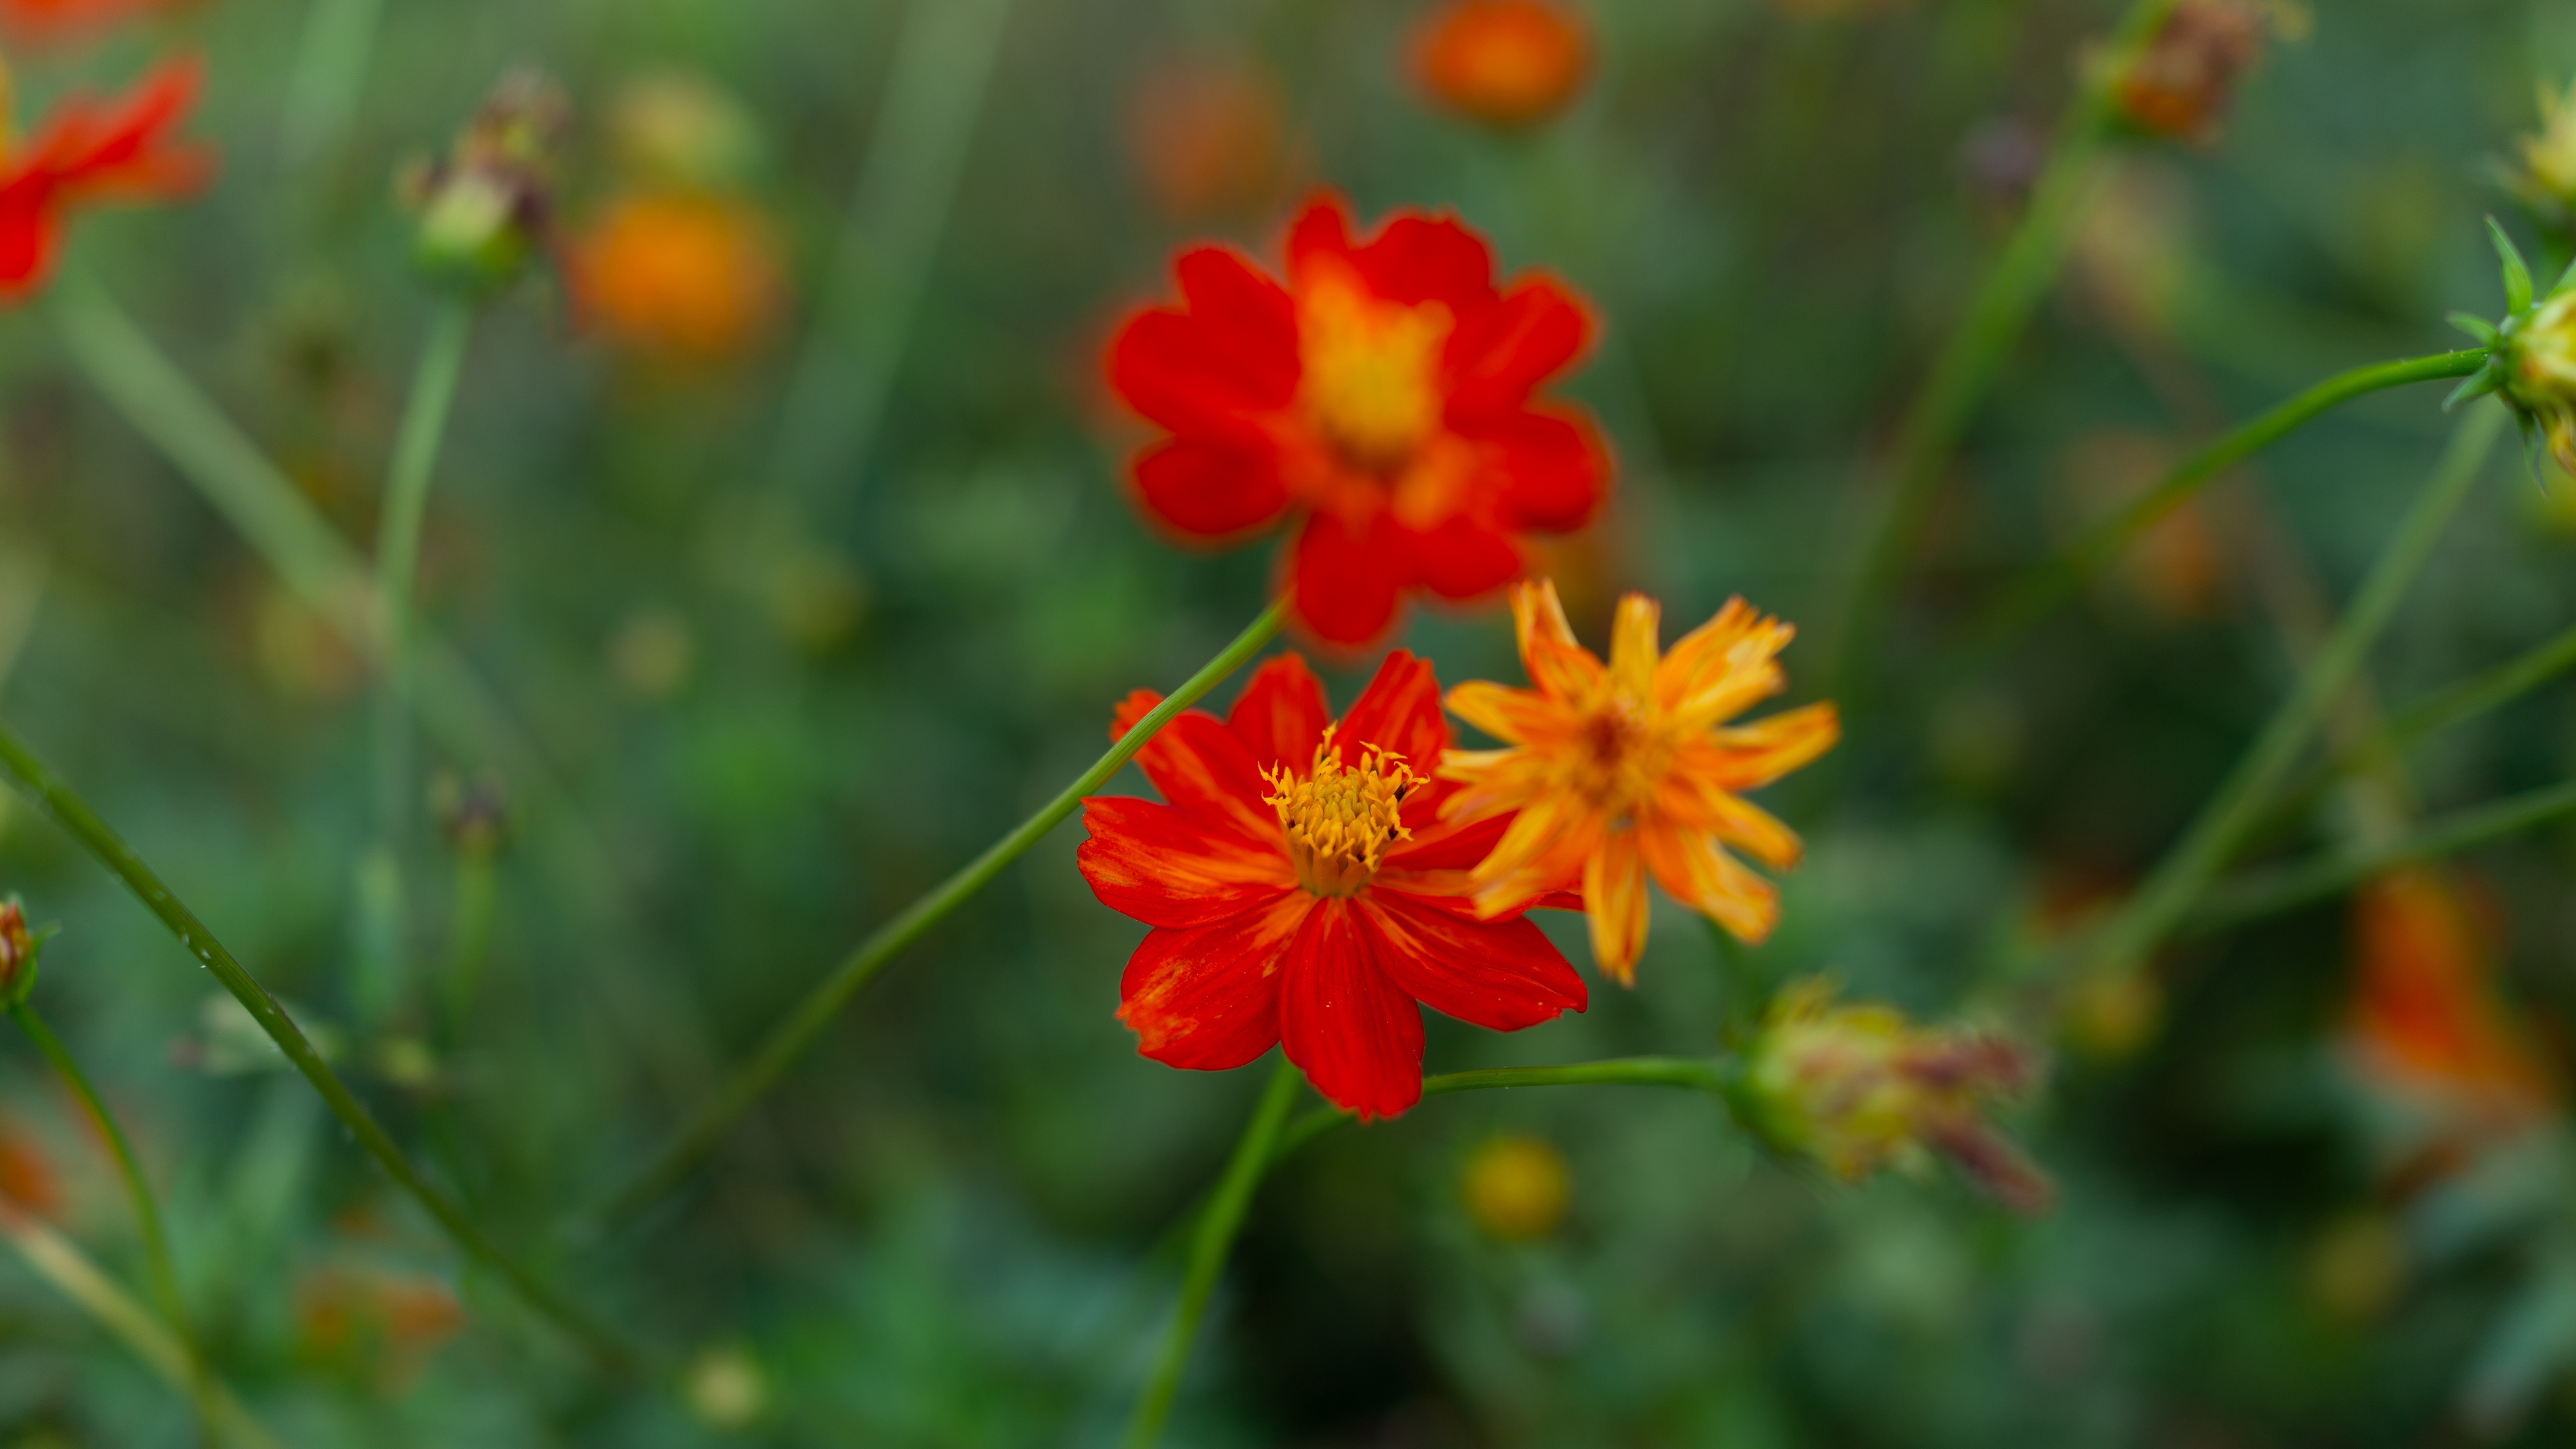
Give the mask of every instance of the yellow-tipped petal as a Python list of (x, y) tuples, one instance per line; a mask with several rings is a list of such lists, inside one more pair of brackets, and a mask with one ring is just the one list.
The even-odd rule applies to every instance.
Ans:
[(1654, 600), (1642, 594), (1630, 593), (1620, 598), (1614, 621), (1609, 663), (1610, 674), (1615, 687), (1628, 699), (1642, 703), (1652, 699), (1659, 653), (1660, 608)]

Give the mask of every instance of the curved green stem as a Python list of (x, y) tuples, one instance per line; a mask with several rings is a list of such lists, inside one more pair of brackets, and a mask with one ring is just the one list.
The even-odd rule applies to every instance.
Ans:
[(2176, 927), (2178, 935), (2207, 935), (2334, 896), (2394, 867), (2439, 858), (2576, 814), (2576, 782), (2530, 791), (2444, 817), (2398, 840), (2319, 860), (2275, 868), (2221, 883)]
[(1165, 724), (1253, 658), (1277, 633), (1285, 617), (1285, 602), (1274, 602), (1222, 651), (1118, 740), (1100, 759), (1046, 805), (978, 857), (868, 937), (774, 1027), (746, 1063), (688, 1119), (645, 1168), (599, 1210), (599, 1219), (614, 1223), (646, 1205), (683, 1180), (743, 1113), (768, 1092), (855, 994), (899, 953), (918, 940), (1078, 809), (1083, 798), (1107, 783)]
[[(1638, 1057), (1562, 1065), (1479, 1070), (1426, 1076), (1422, 1091), (1426, 1097), (1459, 1092), (1546, 1086), (1589, 1085), (1657, 1086), (1705, 1091), (1730, 1100), (1738, 1081), (1728, 1062), (1721, 1059)], [(1302, 1116), (1283, 1133), (1271, 1161), (1281, 1161), (1316, 1138), (1354, 1120), (1348, 1112), (1327, 1105)]]
[(1178, 1302), (1122, 1443), (1123, 1449), (1152, 1449), (1168, 1417), (1199, 1326), (1250, 1202), (1273, 1157), (1273, 1151), (1302, 1078), (1283, 1051), (1268, 1084), (1231, 1157), (1211, 1204), (1198, 1220)]
[(9, 1014), (70, 1090), (109, 1147), (134, 1212), (152, 1286), (186, 1359), (189, 1393), (203, 1437), (209, 1445), (220, 1443), (220, 1412), (200, 1340), (193, 1328), (179, 1283), (155, 1195), (125, 1132), (76, 1062), (27, 1001), (11, 1002)]
[(2500, 404), (2482, 404), (2456, 431), (2451, 444), (2397, 527), (2334, 629), (2242, 759), (2141, 887), (2081, 949), (2078, 969), (2089, 974), (2136, 970), (2168, 935), (2236, 850), (2286, 772), (2310, 742), (2329, 703), (2339, 695), (2385, 628), (2481, 472), (2505, 426), (2507, 414)]
[(2132, 0), (2062, 124), (2016, 229), (1982, 282), (1962, 323), (1943, 348), (1901, 424), (1884, 472), (1890, 481), (1841, 608), (1826, 615), (1835, 630), (1829, 668), (1830, 696), (1852, 708), (1858, 663), (1868, 657), (1925, 524), (1940, 478), (1975, 409), (1987, 394), (2013, 345), (2061, 270), (2094, 185), (2096, 164), (2116, 116), (2117, 85), (2172, 12), (2177, 0)]
[(464, 301), (441, 301), (432, 317), (396, 438), (380, 513), (375, 573), (377, 616), (384, 646), (374, 711), (377, 838), (358, 863), (362, 999), (371, 1017), (382, 1019), (399, 997), (406, 915), (402, 844), (414, 791), (411, 729), (415, 690), (412, 614), (422, 532), (437, 460), (470, 339), (474, 312)]
[(157, 875), (78, 796), (51, 774), (4, 725), (0, 725), (0, 767), (15, 779), (32, 802), (69, 833), (132, 892), (249, 1013), (368, 1154), (444, 1229), (463, 1251), (508, 1283), (529, 1306), (587, 1347), (608, 1368), (626, 1372), (639, 1357), (617, 1337), (491, 1243), (459, 1207), (426, 1178), (331, 1068), (284, 1010)]
[(2360, 367), (2331, 377), (2203, 447), (2117, 514), (2092, 527), (2068, 551), (2027, 578), (1985, 612), (1947, 670), (1952, 677), (1976, 667), (2013, 636), (2053, 610), (2137, 538), (2231, 466), (2267, 448), (2316, 417), (2344, 403), (2372, 393), (2419, 382), (2470, 376), (2486, 364), (2489, 354), (2478, 348)]

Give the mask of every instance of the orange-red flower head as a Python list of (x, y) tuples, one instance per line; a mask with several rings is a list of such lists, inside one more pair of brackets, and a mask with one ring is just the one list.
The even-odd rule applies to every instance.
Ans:
[(1801, 842), (1784, 824), (1738, 796), (1817, 758), (1839, 738), (1832, 704), (1811, 705), (1739, 727), (1726, 722), (1786, 686), (1775, 657), (1795, 631), (1735, 600), (1659, 657), (1657, 604), (1640, 594), (1620, 600), (1608, 664), (1576, 643), (1551, 583), (1518, 585), (1512, 599), (1530, 691), (1474, 680), (1450, 691), (1448, 709), (1511, 747), (1447, 753), (1438, 776), (1465, 785), (1444, 807), (1453, 820), (1479, 821), (1516, 813), (1514, 823), (1472, 875), (1478, 910), (1501, 915), (1578, 882), (1586, 902), (1596, 963), (1621, 982), (1630, 981), (1647, 936), (1649, 872), (1680, 900), (1749, 942), (1765, 938), (1777, 919), (1777, 889), (1727, 852), (1730, 844), (1779, 869), (1796, 864)]
[(2526, 1125), (2551, 1111), (2558, 1094), (2553, 1074), (2514, 1022), (2493, 981), (2489, 949), (2451, 877), (2433, 868), (2411, 868), (2379, 877), (2355, 895), (2353, 909), (2356, 979), (2345, 1033), (2352, 1061), (2363, 1077), (2384, 1089), (2422, 1100), (2456, 1117), (2461, 1128), (2472, 1132)]
[(1131, 317), (1110, 350), (1110, 380), (1131, 407), (1172, 434), (1139, 457), (1133, 475), (1143, 507), (1179, 534), (1218, 541), (1291, 517), (1296, 531), (1286, 565), (1288, 595), (1301, 625), (1330, 644), (1357, 645), (1385, 631), (1411, 592), (1468, 600), (1500, 588), (1523, 573), (1522, 534), (1573, 530), (1593, 515), (1609, 484), (1609, 459), (1587, 414), (1533, 396), (1583, 351), (1591, 324), (1574, 298), (1553, 280), (1528, 277), (1498, 291), (1487, 244), (1453, 218), (1398, 214), (1365, 242), (1354, 241), (1345, 206), (1330, 196), (1307, 206), (1291, 227), (1284, 284), (1228, 248), (1195, 247), (1175, 264), (1183, 301)]
[[(1324, 1097), (1367, 1120), (1400, 1114), (1419, 1099), (1424, 1036), (1418, 1003), (1490, 1030), (1519, 1030), (1587, 1005), (1583, 982), (1538, 929), (1517, 912), (1482, 920), (1467, 902), (1468, 872), (1509, 825), (1501, 818), (1467, 826), (1442, 821), (1440, 805), (1455, 788), (1424, 777), (1414, 763), (1437, 761), (1450, 739), (1430, 664), (1398, 650), (1338, 723), (1330, 720), (1320, 684), (1296, 654), (1277, 657), (1258, 670), (1224, 720), (1194, 709), (1173, 719), (1136, 757), (1165, 803), (1116, 796), (1087, 799), (1080, 868), (1103, 904), (1153, 927), (1125, 969), (1119, 1013), (1148, 1057), (1176, 1067), (1220, 1071), (1248, 1064), (1279, 1043)], [(1111, 733), (1121, 736), (1160, 701), (1141, 690), (1120, 706)]]
[(211, 172), (211, 156), (198, 149), (178, 147), (173, 136), (198, 94), (201, 67), (192, 59), (163, 63), (120, 99), (108, 104), (80, 95), (63, 102), (24, 144), (0, 136), (0, 305), (21, 301), (40, 287), (49, 274), (64, 218), (73, 206), (99, 199), (169, 199), (196, 189)]
[(2255, 0), (2182, 0), (2115, 89), (2115, 100), (2130, 123), (2151, 134), (2188, 142), (2206, 143), (2216, 140), (2241, 79), (2263, 56), (2268, 18)]
[(1446, 108), (1493, 126), (1520, 126), (1543, 120), (1557, 113), (1578, 93), (1589, 67), (1591, 46), (1586, 26), (1578, 14), (1547, 0), (1451, 0), (1428, 19), (1415, 38), (1412, 61), (1416, 81), (1429, 96)]
[(580, 238), (573, 253), (573, 281), (585, 318), (612, 341), (664, 362), (705, 367), (738, 357), (762, 338), (775, 318), (781, 294), (781, 268), (774, 239), (761, 218), (745, 204), (718, 195), (689, 192), (647, 192), (626, 196), (613, 203)]

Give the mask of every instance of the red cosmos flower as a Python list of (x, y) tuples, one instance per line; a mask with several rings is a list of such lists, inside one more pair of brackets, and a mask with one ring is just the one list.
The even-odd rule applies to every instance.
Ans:
[[(1257, 670), (1224, 722), (1199, 710), (1178, 715), (1136, 757), (1167, 803), (1107, 796), (1088, 799), (1079, 865), (1103, 904), (1153, 927), (1125, 968), (1119, 1017), (1138, 1035), (1142, 1054), (1173, 1067), (1221, 1071), (1253, 1062), (1277, 1042), (1323, 1096), (1365, 1120), (1397, 1115), (1419, 1100), (1424, 1033), (1417, 1003), (1494, 1031), (1519, 1030), (1586, 1007), (1586, 986), (1546, 937), (1520, 914), (1479, 921), (1468, 899), (1467, 871), (1490, 851), (1506, 822), (1444, 825), (1438, 807), (1457, 787), (1426, 778), (1414, 765), (1434, 766), (1450, 739), (1431, 665), (1397, 650), (1338, 724), (1329, 722), (1323, 690), (1300, 657), (1284, 654)], [(1160, 701), (1141, 690), (1119, 706), (1111, 734), (1121, 736)]]
[(1354, 243), (1345, 203), (1329, 195), (1310, 203), (1290, 227), (1285, 285), (1237, 251), (1208, 245), (1183, 252), (1175, 268), (1184, 302), (1138, 313), (1119, 332), (1108, 359), (1112, 385), (1138, 413), (1172, 433), (1138, 458), (1133, 475), (1143, 505), (1183, 536), (1222, 540), (1294, 514), (1298, 531), (1284, 570), (1295, 616), (1322, 641), (1358, 645), (1389, 627), (1406, 592), (1423, 589), (1453, 601), (1488, 594), (1523, 574), (1519, 534), (1570, 531), (1589, 519), (1607, 490), (1610, 461), (1587, 413), (1532, 397), (1584, 349), (1591, 326), (1578, 301), (1556, 282), (1532, 276), (1498, 291), (1486, 242), (1452, 218), (1399, 213), (1364, 243)]
[(77, 96), (61, 104), (27, 145), (0, 148), (0, 305), (24, 299), (48, 274), (65, 208), (97, 198), (161, 199), (183, 194), (201, 184), (212, 168), (205, 152), (175, 148), (170, 135), (193, 103), (200, 84), (200, 66), (193, 59), (164, 63), (113, 105)]

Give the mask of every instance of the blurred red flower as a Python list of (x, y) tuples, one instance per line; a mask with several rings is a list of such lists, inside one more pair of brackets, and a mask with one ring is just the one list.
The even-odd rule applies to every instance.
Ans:
[(2549, 1115), (2559, 1095), (2553, 1072), (2517, 1022), (2495, 983), (2491, 947), (2452, 878), (2436, 868), (2401, 869), (2371, 881), (2354, 897), (2353, 922), (2356, 974), (2346, 1034), (2353, 1062), (2371, 1083), (2446, 1109), (2470, 1132), (2516, 1128)]
[(0, 22), (34, 38), (59, 39), (109, 28), (143, 16), (180, 10), (193, 0), (0, 0)]
[(1498, 126), (1528, 125), (1554, 115), (1578, 93), (1590, 62), (1589, 34), (1578, 15), (1546, 0), (1454, 0), (1432, 15), (1416, 37), (1411, 61), (1416, 81), (1436, 103), (1475, 120)]
[[(1424, 1033), (1417, 1003), (1497, 1032), (1530, 1027), (1587, 1004), (1584, 983), (1538, 928), (1519, 914), (1479, 921), (1467, 897), (1467, 874), (1508, 827), (1509, 816), (1463, 827), (1440, 822), (1440, 806), (1455, 789), (1415, 771), (1438, 761), (1450, 738), (1430, 664), (1398, 650), (1336, 725), (1317, 679), (1294, 653), (1271, 660), (1253, 676), (1224, 722), (1200, 710), (1177, 716), (1136, 757), (1167, 803), (1115, 796), (1087, 799), (1080, 867), (1103, 904), (1153, 927), (1124, 971), (1120, 1012), (1146, 1056), (1178, 1068), (1225, 1071), (1256, 1060), (1277, 1042), (1323, 1096), (1365, 1120), (1398, 1115), (1419, 1100)], [(1160, 701), (1141, 690), (1120, 705), (1111, 734), (1120, 737)]]
[(1581, 409), (1532, 398), (1583, 351), (1592, 325), (1576, 298), (1554, 280), (1531, 276), (1498, 291), (1488, 244), (1453, 218), (1399, 213), (1365, 242), (1354, 242), (1345, 203), (1328, 195), (1308, 205), (1290, 228), (1284, 286), (1239, 252), (1209, 245), (1186, 250), (1175, 263), (1183, 305), (1151, 308), (1127, 320), (1111, 346), (1110, 382), (1135, 411), (1172, 433), (1137, 459), (1133, 478), (1144, 508), (1183, 536), (1220, 540), (1296, 516), (1285, 579), (1296, 620), (1326, 643), (1355, 646), (1385, 631), (1415, 589), (1458, 601), (1491, 593), (1524, 573), (1520, 534), (1574, 530), (1591, 517), (1607, 489), (1611, 466), (1595, 425)]
[(96, 199), (162, 199), (184, 194), (201, 184), (211, 172), (212, 159), (204, 150), (176, 148), (170, 135), (193, 104), (200, 85), (202, 67), (192, 59), (164, 63), (112, 105), (79, 95), (61, 103), (30, 142), (0, 151), (0, 304), (22, 300), (42, 284), (49, 272), (64, 214), (69, 207)]

